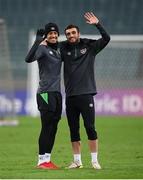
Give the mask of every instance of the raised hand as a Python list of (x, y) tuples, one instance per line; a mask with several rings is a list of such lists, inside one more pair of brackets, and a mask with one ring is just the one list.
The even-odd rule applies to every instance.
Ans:
[(41, 36), (42, 38), (45, 33), (45, 30), (43, 29), (38, 29), (36, 33), (36, 36)]
[(87, 23), (90, 24), (97, 24), (99, 21), (97, 17), (91, 12), (88, 12), (84, 14), (84, 16), (86, 20)]

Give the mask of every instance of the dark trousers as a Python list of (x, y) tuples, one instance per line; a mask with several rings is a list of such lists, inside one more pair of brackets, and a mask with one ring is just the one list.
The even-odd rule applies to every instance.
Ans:
[(58, 123), (61, 118), (62, 108), (62, 97), (60, 93), (56, 92), (44, 92), (46, 93), (37, 94), (37, 100), (38, 108), (40, 112), (41, 122), (41, 130), (39, 138), (39, 154), (51, 153), (54, 143), (57, 130)]
[(94, 101), (93, 96), (88, 94), (89, 95), (80, 95), (68, 97), (66, 99), (66, 111), (68, 122), (69, 127), (70, 131), (71, 140), (72, 142), (76, 141), (80, 141), (80, 121), (79, 123), (80, 118), (80, 114), (81, 114), (84, 122), (84, 126), (86, 130), (87, 135), (89, 140), (96, 140), (97, 138), (97, 133), (95, 129), (95, 114)]

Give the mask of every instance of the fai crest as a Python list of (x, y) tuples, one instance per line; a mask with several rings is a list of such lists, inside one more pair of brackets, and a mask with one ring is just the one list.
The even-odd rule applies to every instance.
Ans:
[(80, 50), (81, 54), (85, 54), (87, 50), (85, 47), (84, 49), (82, 49)]

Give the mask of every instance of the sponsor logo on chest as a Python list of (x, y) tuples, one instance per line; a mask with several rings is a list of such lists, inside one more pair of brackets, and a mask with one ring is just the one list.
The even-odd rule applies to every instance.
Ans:
[(53, 55), (53, 52), (51, 51), (49, 51), (49, 54)]
[(52, 51), (51, 49), (49, 52), (50, 55), (55, 55), (53, 54), (60, 55), (60, 49), (58, 48), (59, 49)]
[[(87, 49), (85, 48), (83, 49), (81, 49), (80, 52), (81, 54), (85, 54), (87, 51)], [(66, 53), (68, 54), (66, 55), (71, 56), (71, 52), (70, 51)]]

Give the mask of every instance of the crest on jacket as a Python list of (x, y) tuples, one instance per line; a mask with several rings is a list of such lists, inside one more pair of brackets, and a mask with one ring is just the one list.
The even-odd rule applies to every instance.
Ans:
[(81, 54), (85, 54), (87, 50), (86, 48), (82, 49), (80, 51)]

